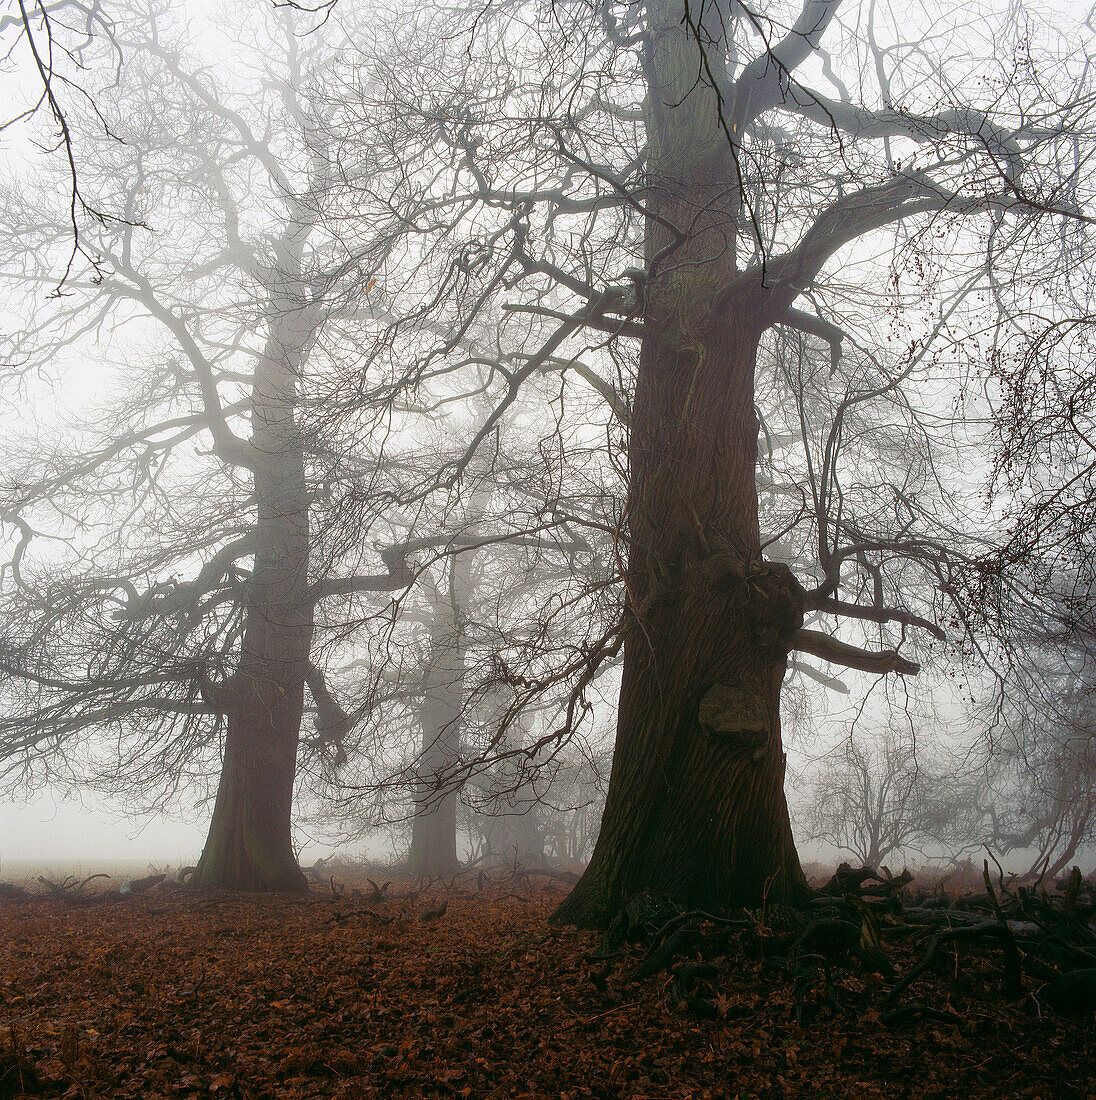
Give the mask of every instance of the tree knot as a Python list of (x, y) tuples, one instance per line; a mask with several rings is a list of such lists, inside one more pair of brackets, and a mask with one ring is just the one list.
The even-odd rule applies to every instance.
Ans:
[(771, 739), (772, 725), (767, 709), (758, 694), (749, 692), (740, 684), (717, 683), (710, 686), (701, 698), (698, 709), (698, 721), (709, 737), (730, 751), (747, 751), (755, 762), (763, 758)]
[(790, 651), (795, 633), (802, 626), (806, 596), (805, 590), (786, 564), (757, 559), (749, 564), (745, 581), (748, 607), (758, 641), (763, 649), (785, 656)]

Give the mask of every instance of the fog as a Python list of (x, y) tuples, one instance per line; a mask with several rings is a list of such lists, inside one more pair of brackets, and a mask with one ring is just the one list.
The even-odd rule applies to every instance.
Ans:
[(158, 813), (142, 818), (126, 815), (100, 799), (90, 798), (80, 802), (62, 792), (38, 796), (27, 802), (9, 801), (0, 807), (0, 877), (18, 880), (26, 870), (47, 871), (79, 865), (91, 871), (121, 861), (162, 865), (183, 866), (195, 863), (206, 835), (201, 819), (189, 823), (178, 821)]
[(564, 915), (597, 923), (629, 893), (666, 885), (703, 904), (799, 896), (805, 860), (951, 865), (989, 853), (1029, 880), (1090, 861), (1096, 830), (1096, 571), (1096, 394), (1093, 390), (1093, 33), (1080, 6), (776, 3), (764, 10), (667, 2), (445, 7), (165, 3), (154, 10), (122, 0), (106, 9), (43, 3), (0, 21), (12, 59), (3, 141), (0, 565), (0, 863), (130, 861), (198, 866), (194, 886), (304, 892), (304, 868), (334, 852), (436, 877), (508, 862), (589, 870)]

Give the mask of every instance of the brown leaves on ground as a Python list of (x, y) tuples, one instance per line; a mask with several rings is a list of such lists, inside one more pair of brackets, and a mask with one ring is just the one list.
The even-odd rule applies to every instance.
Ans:
[[(261, 1098), (396, 1097), (668, 1097), (1082, 1097), (1096, 1095), (1096, 1065), (1090, 1052), (1091, 1024), (1061, 1021), (1026, 997), (1003, 996), (1000, 957), (990, 947), (966, 947), (914, 990), (918, 1002), (886, 1026), (877, 1009), (890, 981), (860, 965), (791, 982), (787, 973), (732, 954), (687, 972), (696, 997), (683, 1002), (669, 971), (641, 980), (632, 976), (644, 948), (629, 946), (623, 966), (585, 959), (599, 949), (598, 935), (546, 925), (563, 889), (554, 884), (542, 890), (433, 891), (413, 900), (374, 903), (322, 894), (303, 899), (151, 893), (92, 904), (93, 899), (35, 898), (0, 903), (0, 1096)], [(797, 1025), (795, 1006), (812, 979), (819, 1010), (805, 1027)], [(891, 955), (904, 973), (920, 960), (924, 946), (909, 944)], [(709, 1016), (699, 1016), (689, 1003), (708, 1005)]]

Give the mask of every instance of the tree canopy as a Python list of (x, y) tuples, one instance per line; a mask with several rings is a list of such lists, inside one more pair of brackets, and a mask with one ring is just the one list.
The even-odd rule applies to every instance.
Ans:
[[(275, 884), (293, 880), (288, 804), (307, 685), (322, 726), (352, 739), (377, 708), (394, 644), (414, 636), (417, 582), (437, 587), (441, 558), (504, 544), (523, 586), (444, 677), (471, 699), (499, 691), (495, 733), (452, 749), (431, 774), (455, 785), (502, 757), (548, 758), (589, 721), (598, 675), (623, 657), (614, 765), (599, 846), (559, 919), (603, 924), (632, 892), (650, 888), (707, 906), (795, 898), (804, 886), (785, 801), (779, 694), (788, 673), (839, 689), (840, 668), (911, 677), (937, 641), (996, 623), (987, 592), (1029, 599), (1071, 492), (1088, 474), (1081, 383), (1039, 433), (1027, 413), (1064, 334), (1083, 331), (1083, 273), (1091, 255), (1091, 82), (1085, 42), (1068, 13), (813, 1), (769, 4), (603, 1), (402, 7), (361, 20), (352, 5), (327, 7), (319, 29), (282, 9), (255, 87), (223, 94), (136, 10), (112, 28), (131, 75), (97, 110), (125, 112), (124, 145), (99, 134), (81, 179), (119, 202), (123, 219), (80, 228), (96, 253), (12, 341), (13, 382), (111, 324), (158, 336), (148, 366), (92, 442), (49, 455), (31, 438), (2, 508), (12, 534), (3, 661), (14, 691), (9, 746), (33, 754), (42, 738), (129, 720), (135, 762), (154, 748), (167, 776), (224, 736), (226, 771), (280, 774), (276, 805), (240, 835), (281, 835)], [(57, 265), (67, 220), (11, 205), (12, 285), (38, 295)], [(335, 696), (321, 677), (326, 654), (353, 663), (358, 646), (384, 656)], [(997, 442), (1011, 497), (986, 499), (980, 469), (999, 412)], [(1044, 535), (1002, 537), (1002, 517), (1013, 503)], [(217, 815), (258, 800), (223, 781)], [(1052, 464), (1064, 447), (1076, 473), (1059, 491)], [(71, 540), (58, 559), (28, 550), (48, 536)], [(507, 736), (523, 711), (537, 715), (524, 743)], [(182, 209), (194, 214), (168, 235), (152, 224)], [(128, 535), (92, 549), (91, 528)]]

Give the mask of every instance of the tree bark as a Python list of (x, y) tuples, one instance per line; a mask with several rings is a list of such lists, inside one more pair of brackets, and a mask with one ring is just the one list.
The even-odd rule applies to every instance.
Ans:
[(796, 899), (805, 884), (791, 832), (783, 786), (785, 762), (780, 739), (779, 696), (792, 636), (802, 623), (803, 592), (787, 568), (762, 559), (755, 478), (758, 426), (754, 405), (754, 373), (758, 342), (768, 323), (761, 284), (738, 286), (734, 241), (742, 210), (733, 157), (711, 80), (727, 85), (721, 67), (723, 29), (713, 24), (703, 57), (680, 0), (649, 3), (646, 53), (648, 166), (644, 332), (629, 441), (627, 622), (616, 748), (601, 832), (590, 864), (576, 888), (554, 913), (555, 921), (596, 927), (606, 924), (630, 895), (647, 888), (689, 904), (716, 908)]
[(225, 691), (227, 728), (222, 769), (210, 830), (192, 885), (239, 890), (307, 892), (307, 882), (293, 850), (291, 832), (296, 756), (313, 631), (313, 603), (309, 588), (309, 517), (304, 452), (294, 413), (300, 367), (315, 329), (298, 296), (276, 289), (270, 303), (271, 330), (265, 352), (256, 369), (253, 390), (251, 443), (257, 458), (254, 486), (258, 546), (247, 590), (239, 665)]

